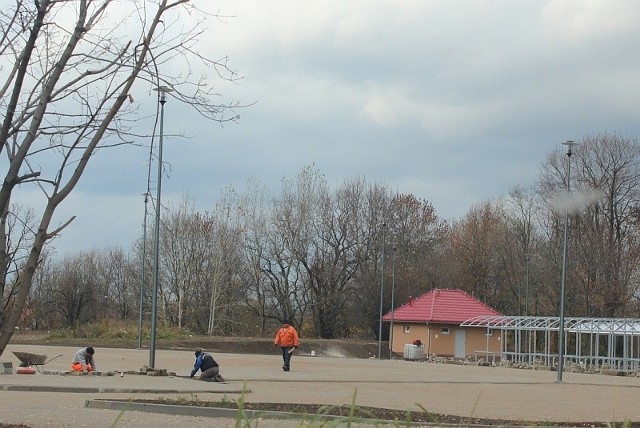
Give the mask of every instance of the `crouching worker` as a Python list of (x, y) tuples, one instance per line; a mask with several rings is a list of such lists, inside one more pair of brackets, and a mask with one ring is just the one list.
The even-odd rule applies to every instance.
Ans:
[(201, 370), (200, 380), (210, 382), (226, 382), (219, 373), (219, 365), (210, 354), (206, 353), (201, 349), (199, 349), (195, 352), (196, 360), (193, 369), (190, 374), (190, 378), (194, 378), (195, 374), (200, 370)]
[(94, 354), (95, 352), (93, 347), (87, 347), (78, 350), (75, 354), (73, 358), (71, 367), (72, 371), (79, 372), (92, 372), (96, 370), (96, 366), (94, 358)]

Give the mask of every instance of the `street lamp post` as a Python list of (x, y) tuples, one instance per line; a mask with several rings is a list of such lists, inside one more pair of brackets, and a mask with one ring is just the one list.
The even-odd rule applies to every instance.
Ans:
[(528, 312), (529, 292), (529, 264), (531, 256), (530, 254), (525, 254), (526, 260), (526, 275), (525, 296), (525, 316), (528, 316)]
[(158, 151), (158, 168), (157, 185), (156, 208), (155, 219), (154, 242), (154, 261), (151, 318), (150, 350), (149, 363), (149, 368), (155, 368), (156, 332), (157, 310), (158, 285), (159, 279), (159, 249), (161, 202), (162, 157), (163, 149), (163, 138), (164, 132), (163, 128), (164, 122), (164, 106), (166, 102), (166, 94), (172, 90), (164, 86), (154, 89), (159, 92), (159, 101), (161, 105), (160, 120), (160, 131)]
[(395, 270), (397, 249), (395, 245), (393, 248), (392, 271), (392, 280), (391, 303), (391, 312), (390, 327), (389, 350), (389, 359), (393, 358), (392, 357), (393, 349), (393, 343), (394, 321), (394, 310), (395, 282)]
[(386, 223), (383, 223), (382, 228), (382, 252), (381, 275), (380, 293), (379, 312), (379, 320), (378, 337), (378, 341), (377, 358), (381, 359), (382, 330), (383, 304), (384, 281), (385, 261), (385, 235)]
[(137, 349), (142, 349), (143, 322), (144, 296), (146, 269), (145, 271), (146, 260), (147, 226), (147, 221), (149, 192), (145, 192), (144, 207), (143, 232), (141, 275), (139, 301), (139, 313), (138, 336), (138, 340)]
[[(564, 309), (565, 287), (567, 263), (568, 228), (569, 214), (569, 206), (565, 202), (564, 223), (563, 258), (562, 265), (560, 301), (559, 332), (558, 366), (557, 377), (557, 382), (562, 383), (564, 351), (564, 335), (565, 331), (564, 326)], [(567, 146), (568, 169), (567, 176), (567, 198), (570, 193), (571, 163), (572, 148), (577, 144), (570, 140), (561, 144)]]
[[(525, 288), (524, 317), (528, 317), (529, 288), (529, 268), (530, 254), (525, 254), (526, 264), (526, 279)], [(530, 340), (531, 335), (529, 330), (527, 330), (525, 335), (526, 341), (525, 349), (528, 355), (531, 356), (531, 338)], [(531, 357), (529, 357), (530, 363), (531, 361)]]
[(518, 286), (517, 295), (518, 299), (517, 304), (517, 315), (519, 318), (522, 314), (522, 285), (518, 280)]

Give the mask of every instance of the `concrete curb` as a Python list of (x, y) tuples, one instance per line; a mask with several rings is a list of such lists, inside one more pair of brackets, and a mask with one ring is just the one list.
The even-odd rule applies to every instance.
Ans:
[(189, 394), (206, 393), (235, 394), (250, 393), (252, 390), (205, 390), (201, 389), (185, 390), (172, 389), (118, 388), (94, 387), (75, 387), (53, 386), (23, 385), (0, 385), (0, 391), (40, 392), (84, 393), (120, 393), (151, 394)]
[[(239, 409), (191, 406), (171, 405), (104, 400), (87, 400), (84, 408), (114, 410), (122, 412), (133, 411), (161, 414), (214, 418), (220, 418), (239, 419)], [(286, 412), (243, 409), (241, 421), (262, 419), (275, 420), (299, 420), (303, 422), (317, 422), (332, 421), (373, 424), (375, 426), (393, 424), (393, 421), (343, 416)], [(424, 422), (413, 422), (399, 421), (404, 426), (426, 426), (432, 425)], [(473, 425), (477, 428), (484, 427), (481, 425)], [(438, 426), (448, 426), (439, 423)]]

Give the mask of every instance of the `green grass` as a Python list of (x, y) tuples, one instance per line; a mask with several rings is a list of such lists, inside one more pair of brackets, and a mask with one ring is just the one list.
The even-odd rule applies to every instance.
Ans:
[(206, 401), (200, 400), (194, 395), (172, 398), (163, 398), (148, 400), (134, 400), (139, 402), (168, 405), (180, 405), (236, 409), (236, 427), (250, 427), (262, 418), (250, 416), (268, 412), (279, 412), (299, 414), (300, 426), (309, 427), (321, 427), (350, 426), (355, 423), (365, 423), (369, 425), (379, 425), (399, 427), (410, 426), (415, 423), (443, 424), (465, 426), (481, 422), (502, 425), (514, 425), (508, 421), (489, 421), (478, 419), (436, 414), (428, 411), (422, 406), (417, 404), (418, 411), (408, 411), (362, 406), (356, 405), (357, 389), (353, 394), (349, 404), (333, 405), (288, 403), (251, 403), (246, 401), (246, 384), (239, 399), (230, 399), (225, 395), (220, 401)]
[[(138, 338), (138, 327), (131, 324), (120, 321), (115, 321), (111, 320), (85, 324), (75, 329), (70, 328), (55, 330), (48, 333), (48, 338), (57, 341), (64, 341), (70, 343), (94, 341), (104, 344), (136, 345)], [(159, 326), (156, 331), (156, 339), (170, 341), (191, 340), (194, 336), (190, 331), (173, 327), (167, 327)], [(149, 341), (150, 337), (150, 328), (143, 328), (142, 333), (142, 338), (145, 343)]]

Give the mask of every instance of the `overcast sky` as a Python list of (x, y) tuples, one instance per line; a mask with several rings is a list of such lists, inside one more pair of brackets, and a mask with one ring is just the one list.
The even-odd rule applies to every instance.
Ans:
[[(222, 126), (194, 115), (187, 107), (170, 98), (165, 106), (164, 160), (169, 171), (162, 181), (162, 205), (175, 203), (187, 193), (200, 211), (211, 210), (224, 187), (232, 185), (242, 192), (249, 178), (256, 179), (277, 193), (282, 177), (293, 178), (306, 166), (314, 164), (334, 187), (346, 178), (360, 177), (430, 201), (441, 218), (450, 220), (462, 217), (473, 204), (505, 195), (513, 185), (533, 185), (547, 153), (562, 149), (561, 142), (600, 132), (619, 133), (636, 139), (640, 134), (640, 1), (456, 1), (398, 1), (200, 0), (199, 7), (231, 17), (222, 21), (210, 19), (202, 50), (212, 59), (228, 55), (231, 66), (244, 78), (235, 85), (220, 85), (225, 100), (256, 104), (240, 111), (240, 122)], [(148, 147), (133, 147), (98, 153), (76, 192), (59, 208), (58, 223), (75, 214), (78, 219), (54, 242), (59, 253), (112, 246), (128, 248), (142, 230), (147, 174)], [(155, 105), (156, 99), (146, 86), (134, 95), (136, 102)]]

